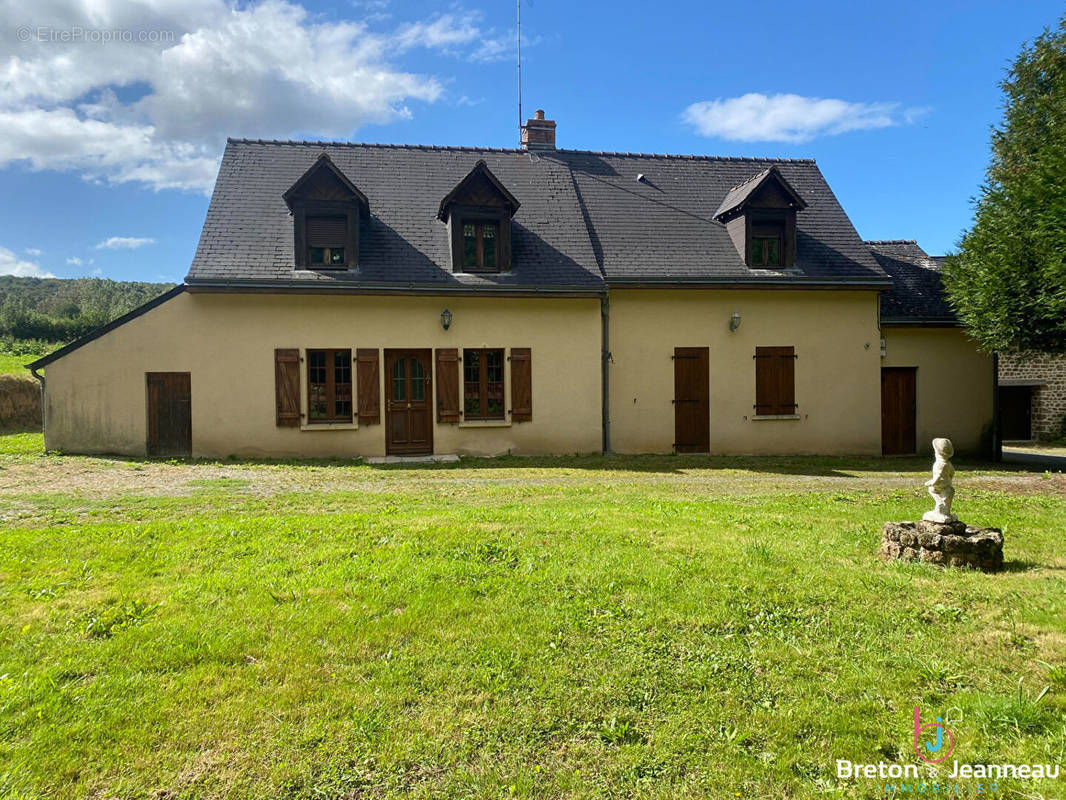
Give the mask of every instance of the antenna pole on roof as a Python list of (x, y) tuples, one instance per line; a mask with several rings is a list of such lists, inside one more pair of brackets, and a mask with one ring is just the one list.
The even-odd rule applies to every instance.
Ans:
[(517, 60), (517, 73), (518, 107), (519, 137), (518, 147), (522, 147), (521, 137), (523, 116), (522, 113), (522, 91), (521, 68), (521, 0), (516, 0), (517, 13), (516, 34)]

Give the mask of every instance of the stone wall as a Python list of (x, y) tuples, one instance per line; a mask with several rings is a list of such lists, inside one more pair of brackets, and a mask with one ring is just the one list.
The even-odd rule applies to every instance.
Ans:
[(963, 522), (937, 523), (923, 520), (916, 522), (888, 522), (883, 525), (881, 556), (886, 560), (918, 561), (942, 566), (961, 567), (990, 572), (999, 571), (1003, 566), (1003, 537), (1000, 529), (969, 526)]
[(1009, 385), (1013, 382), (1041, 382), (1032, 387), (1032, 431), (1034, 439), (1047, 440), (1060, 438), (1066, 435), (1066, 355), (1016, 353), (1001, 355), (999, 361), (999, 385)]

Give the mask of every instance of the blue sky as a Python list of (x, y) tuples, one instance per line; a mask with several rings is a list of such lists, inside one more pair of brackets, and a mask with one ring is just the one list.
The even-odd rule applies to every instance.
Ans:
[[(0, 177), (4, 188), (0, 221), (0, 274), (98, 275), (125, 280), (181, 280), (197, 243), (218, 158), (227, 135), (509, 147), (517, 142), (513, 2), (441, 3), (362, 0), (336, 5), (278, 0), (232, 5), (223, 0), (55, 1), (38, 9), (17, 0), (0, 0)], [(1061, 2), (768, 2), (757, 4), (522, 1), (525, 115), (540, 107), (558, 122), (558, 146), (583, 149), (814, 158), (864, 238), (914, 238), (933, 255), (950, 250), (971, 218), (971, 202), (987, 163), (989, 127), (1001, 117), (998, 83), (1021, 44), (1058, 20)]]

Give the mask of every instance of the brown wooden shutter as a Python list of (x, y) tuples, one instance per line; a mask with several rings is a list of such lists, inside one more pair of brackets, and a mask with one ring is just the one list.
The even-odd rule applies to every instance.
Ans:
[(794, 382), (795, 368), (795, 358), (794, 347), (757, 347), (755, 356), (756, 372), (756, 401), (754, 406), (756, 415), (790, 415), (796, 413)]
[(531, 348), (511, 348), (510, 354), (511, 370), (511, 396), (512, 414), (511, 418), (513, 422), (524, 422), (532, 420)]
[(357, 406), (358, 420), (360, 424), (369, 425), (380, 423), (380, 390), (379, 367), (379, 350), (358, 348), (356, 352), (357, 372), (357, 389), (358, 393)]
[(300, 361), (298, 349), (275, 349), (276, 426), (298, 427), (300, 423)]
[(345, 216), (326, 217), (308, 216), (306, 220), (306, 230), (308, 246), (313, 247), (345, 247), (348, 239), (348, 222)]
[(456, 423), (460, 421), (459, 391), (459, 365), (458, 350), (454, 348), (438, 348), (436, 352), (437, 390), (437, 421), (444, 423)]

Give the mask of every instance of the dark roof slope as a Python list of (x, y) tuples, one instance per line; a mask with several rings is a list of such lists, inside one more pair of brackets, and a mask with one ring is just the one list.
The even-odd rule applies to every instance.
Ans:
[(874, 256), (884, 270), (892, 279), (892, 289), (881, 294), (881, 313), (883, 321), (957, 323), (957, 318), (945, 296), (941, 273), (941, 259), (928, 256), (914, 240), (877, 240), (867, 242)]
[[(321, 286), (365, 284), (481, 289), (530, 287), (599, 290), (606, 281), (886, 282), (885, 276), (838, 203), (813, 161), (802, 161), (604, 153), (589, 151), (545, 151), (246, 140), (228, 141), (200, 241), (187, 279), (191, 284), (228, 282)], [(294, 269), (292, 220), (281, 196), (324, 152), (368, 198), (372, 216), (360, 240), (359, 269), (337, 273)], [(447, 227), (437, 219), (440, 202), (481, 160), (521, 204), (512, 222), (512, 271), (498, 275), (459, 275), (451, 273)], [(731, 188), (774, 166), (808, 205), (797, 217), (797, 262), (794, 269), (780, 271), (748, 269), (723, 226), (712, 217)]]
[[(428, 285), (449, 288), (562, 287), (597, 290), (603, 285), (566, 165), (529, 158), (525, 152), (463, 149), (232, 140), (228, 141), (202, 233), (187, 280), (191, 283), (224, 281), (273, 283), (294, 282), (302, 285), (371, 284)], [(344, 272), (300, 270), (294, 268), (293, 221), (281, 196), (324, 152), (367, 197), (372, 214), (360, 238), (359, 269)], [(437, 219), (440, 202), (481, 160), (521, 204), (512, 221), (512, 271), (497, 275), (456, 275), (451, 272), (447, 226)]]
[[(799, 281), (886, 281), (885, 276), (858, 235), (813, 161), (629, 155), (563, 151), (545, 156), (563, 160), (571, 167), (608, 282), (647, 281), (747, 281), (757, 282)], [(795, 268), (781, 271), (748, 268), (723, 225), (713, 217), (732, 188), (775, 166), (808, 206), (797, 214), (797, 251)]]

